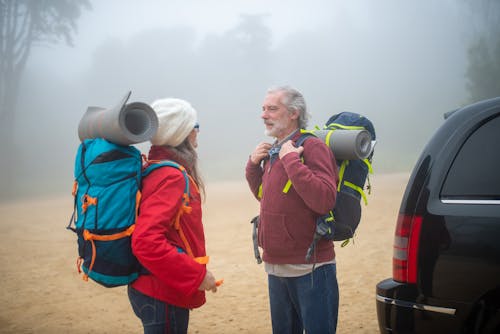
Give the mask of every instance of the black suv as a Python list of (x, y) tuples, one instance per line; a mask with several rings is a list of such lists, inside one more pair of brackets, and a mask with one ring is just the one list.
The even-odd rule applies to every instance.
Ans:
[(393, 277), (379, 282), (376, 288), (376, 301), (380, 333), (500, 333), (500, 97), (476, 103), (445, 115), (445, 120), (424, 149), (413, 170), (403, 197), (396, 226), (393, 250)]

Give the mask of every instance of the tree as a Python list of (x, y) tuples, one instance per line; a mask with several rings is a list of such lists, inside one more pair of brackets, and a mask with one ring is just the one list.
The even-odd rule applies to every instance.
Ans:
[(467, 84), (467, 88), (472, 102), (494, 97), (500, 96), (500, 35), (498, 40), (491, 43), (489, 43), (483, 38), (480, 39), (473, 44), (469, 49), (469, 65), (466, 73), (468, 81)]
[(19, 87), (21, 77), (24, 70), (31, 51), (34, 46), (41, 46), (58, 43), (62, 40), (72, 47), (72, 36), (76, 29), (76, 20), (81, 16), (81, 8), (91, 9), (89, 0), (0, 0), (0, 122), (4, 130), (11, 128), (14, 118)]
[(76, 30), (76, 20), (80, 17), (82, 8), (91, 9), (90, 2), (86, 0), (0, 0), (0, 147), (0, 187), (4, 193), (8, 193), (12, 190), (15, 161), (15, 150), (12, 141), (15, 122), (16, 107), (21, 78), (33, 47), (38, 46), (46, 46), (64, 41), (67, 45), (72, 46), (72, 37)]
[(500, 96), (500, 24), (500, 1), (494, 0), (469, 1), (469, 7), (472, 18), (476, 24), (476, 29), (473, 41), (469, 47), (468, 54), (469, 64), (466, 72), (467, 86), (471, 102), (493, 97)]

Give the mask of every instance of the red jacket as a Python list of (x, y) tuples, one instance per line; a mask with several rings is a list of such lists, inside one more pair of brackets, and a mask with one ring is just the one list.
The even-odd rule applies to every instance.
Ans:
[[(132, 250), (142, 265), (148, 270), (150, 274), (140, 275), (138, 279), (132, 283), (132, 287), (144, 294), (176, 306), (186, 308), (197, 308), (205, 303), (205, 292), (197, 290), (206, 275), (206, 266), (198, 263), (184, 252), (185, 247), (179, 234), (173, 227), (173, 223), (182, 203), (182, 197), (185, 186), (185, 180), (182, 173), (178, 169), (171, 167), (162, 167), (153, 171), (143, 179), (142, 188), (142, 197), (135, 229), (132, 238)], [(180, 224), (195, 257), (201, 257), (206, 255), (200, 195), (195, 185), (190, 180), (190, 204), (192, 211), (181, 216)], [(169, 150), (163, 147), (152, 146), (149, 156), (149, 160), (172, 160), (172, 156)]]
[[(271, 163), (269, 159), (265, 160), (263, 166), (255, 165), (249, 160), (246, 167), (246, 176), (250, 189), (258, 200), (259, 187), (262, 183), (262, 197), (260, 201), (260, 217), (258, 235), (259, 244), (263, 249), (263, 260), (269, 263), (278, 264), (300, 264), (305, 263), (305, 256), (312, 241), (315, 229), (315, 222), (318, 217), (327, 213), (334, 207), (337, 191), (336, 187), (338, 179), (337, 167), (331, 150), (318, 138), (312, 137), (304, 141), (303, 162), (297, 153), (289, 153), (282, 159), (277, 158)], [(331, 260), (335, 257), (333, 242), (320, 240), (316, 247), (315, 262), (323, 262)], [(292, 181), (292, 186), (287, 193), (282, 192), (288, 180)], [(291, 140), (296, 141), (301, 133), (297, 133)]]

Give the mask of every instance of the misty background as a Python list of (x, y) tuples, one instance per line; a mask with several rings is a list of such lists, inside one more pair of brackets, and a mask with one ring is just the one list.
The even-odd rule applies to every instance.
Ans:
[[(200, 127), (198, 151), (203, 175), (207, 183), (223, 180), (243, 180), (246, 159), (258, 142), (266, 140), (261, 114), (261, 106), (267, 88), (276, 85), (291, 85), (303, 93), (312, 117), (308, 127), (321, 126), (333, 114), (343, 111), (362, 113), (374, 123), (378, 139), (374, 159), (374, 173), (409, 172), (428, 139), (443, 121), (443, 113), (479, 100), (500, 95), (500, 0), (435, 0), (412, 1), (386, 0), (264, 1), (140, 0), (77, 1), (65, 0), (0, 0), (1, 52), (1, 146), (0, 200), (71, 193), (74, 159), (79, 143), (77, 126), (88, 106), (114, 107), (129, 90), (133, 92), (129, 102), (151, 102), (157, 98), (174, 97), (188, 100), (198, 112)], [(61, 10), (38, 19), (54, 23), (40, 27), (38, 34), (24, 36), (30, 44), (25, 58), (19, 58), (20, 65), (9, 73), (9, 21), (9, 12), (15, 2), (19, 7), (18, 29), (27, 28), (30, 21), (22, 18), (47, 9)], [(148, 150), (148, 144), (137, 145), (145, 154)]]

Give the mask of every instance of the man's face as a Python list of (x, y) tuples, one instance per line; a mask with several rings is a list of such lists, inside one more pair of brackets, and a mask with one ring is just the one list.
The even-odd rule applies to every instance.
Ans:
[(297, 124), (298, 112), (290, 113), (287, 109), (285, 105), (281, 102), (282, 98), (283, 92), (277, 92), (275, 93), (267, 94), (264, 100), (261, 117), (264, 121), (265, 127), (265, 134), (271, 137), (275, 137), (279, 140), (283, 139), (297, 128)]

